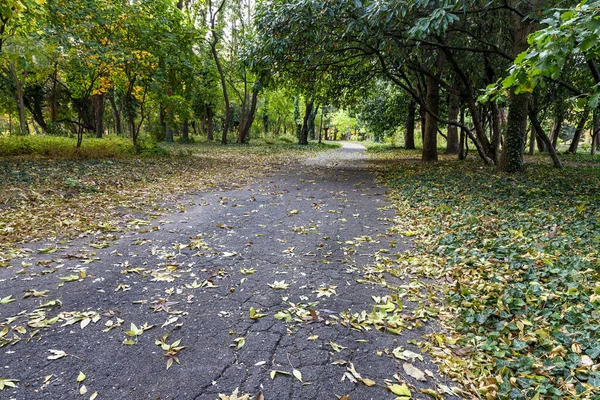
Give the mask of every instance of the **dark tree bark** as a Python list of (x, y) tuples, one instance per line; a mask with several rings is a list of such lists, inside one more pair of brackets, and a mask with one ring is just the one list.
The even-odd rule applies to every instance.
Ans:
[(115, 131), (117, 135), (121, 135), (122, 134), (121, 121), (121, 116), (114, 97), (114, 92), (108, 96), (112, 111), (113, 115), (113, 118), (115, 122)]
[(231, 110), (227, 87), (225, 73), (218, 54), (217, 45), (220, 38), (216, 28), (216, 22), (217, 16), (224, 8), (227, 0), (221, 0), (220, 4), (213, 10), (212, 2), (209, 2), (210, 14), (210, 25), (212, 40), (209, 42), (212, 55), (218, 71), (222, 88), (225, 107), (225, 115), (222, 135), (221, 140), (221, 144), (228, 144), (227, 134), (228, 134), (231, 117)]
[[(45, 132), (47, 129), (47, 125), (44, 116), (44, 101), (45, 97), (44, 93), (45, 89), (41, 84), (33, 84), (24, 90), (23, 94), (24, 100), (24, 104), (26, 108), (31, 114), (36, 124)], [(36, 133), (40, 133), (37, 130), (35, 123), (33, 126), (35, 130), (36, 128)]]
[(406, 128), (404, 139), (404, 145), (405, 149), (415, 149), (414, 133), (415, 129), (416, 104), (412, 99), (408, 106), (408, 110), (406, 124), (405, 128)]
[(242, 124), (241, 124), (236, 143), (240, 144), (245, 143), (249, 140), (249, 136), (251, 127), (255, 118), (259, 89), (260, 85), (256, 83), (254, 88), (253, 88), (251, 101), (250, 106), (246, 111), (246, 115), (242, 119)]
[(590, 111), (588, 107), (586, 107), (580, 119), (576, 128), (574, 136), (572, 140), (569, 148), (567, 152), (573, 154), (577, 153), (578, 146), (585, 128), (585, 124), (589, 116)]
[[(504, 172), (513, 173), (520, 171), (523, 166), (523, 161), (524, 143), (527, 130), (526, 130), (530, 97), (530, 93), (521, 93), (517, 94), (512, 91), (509, 96), (509, 107), (508, 122), (503, 143), (503, 150), (500, 159), (499, 166), (499, 170)], [(527, 36), (534, 30), (536, 24), (529, 19), (525, 19), (517, 13), (513, 13), (512, 18), (514, 57), (528, 48)], [(543, 5), (541, 0), (533, 0), (523, 4), (528, 10), (523, 10), (525, 15), (536, 10), (539, 6)], [(518, 0), (512, 0), (515, 6), (522, 5)]]
[(422, 106), (419, 108), (420, 122), (421, 142), (422, 143), (423, 143), (425, 134), (426, 118), (426, 115), (427, 113)]
[(24, 102), (23, 87), (15, 68), (15, 63), (13, 60), (10, 64), (10, 70), (16, 89), (16, 94), (17, 106), (19, 117), (21, 134), (25, 133), (29, 134), (29, 128), (25, 116), (25, 107)]
[(593, 114), (593, 127), (591, 137), (591, 155), (594, 156), (599, 148), (600, 150), (600, 116), (598, 110), (595, 110)]
[[(564, 119), (565, 114), (563, 106), (562, 101), (558, 101), (560, 102), (556, 106), (556, 113), (550, 136), (552, 146), (556, 149), (558, 141), (560, 131), (562, 127)], [(545, 147), (544, 150), (539, 151), (546, 151)]]
[(307, 145), (308, 143), (308, 122), (311, 116), (313, 109), (313, 105), (314, 105), (312, 100), (307, 100), (306, 103), (305, 108), (305, 112), (302, 127), (300, 132), (299, 143), (301, 145)]
[(529, 155), (532, 156), (536, 153), (535, 152), (536, 139), (538, 136), (536, 127), (534, 126), (532, 130), (531, 128), (531, 131), (529, 139)]
[(181, 137), (183, 142), (189, 142), (190, 138), (189, 137), (189, 125), (190, 125), (188, 120), (186, 120), (182, 123), (181, 130)]
[[(427, 111), (425, 118), (425, 127), (423, 139), (423, 146), (422, 161), (427, 162), (434, 162), (438, 160), (437, 145), (438, 121)], [(438, 80), (428, 75), (427, 79), (426, 103), (428, 107), (435, 115), (439, 115), (440, 89)]]
[[(458, 127), (454, 125), (448, 125), (447, 132), (447, 143), (446, 154), (458, 154), (460, 150), (459, 146)], [(459, 111), (459, 99), (456, 94), (450, 93), (448, 101), (448, 120), (452, 121), (456, 121), (458, 119)]]
[(492, 134), (490, 146), (490, 155), (494, 160), (497, 164), (499, 161), (499, 155), (501, 144), (502, 133), (501, 124), (502, 126), (500, 111), (496, 103), (492, 102), (490, 105), (491, 116)]
[[(465, 129), (461, 127), (460, 132), (460, 138), (459, 149), (458, 160), (462, 160), (466, 159), (467, 153), (468, 148), (466, 147), (467, 145), (467, 141)], [(465, 113), (464, 108), (460, 108), (460, 121), (462, 125), (464, 125)]]
[(52, 76), (52, 87), (49, 104), (50, 110), (50, 119), (52, 123), (55, 123), (58, 117), (58, 92), (57, 88), (58, 78), (58, 62), (55, 62), (53, 75)]
[(500, 171), (512, 173), (520, 171), (523, 165), (523, 145), (526, 134), (527, 117), (529, 102), (529, 95), (525, 94), (511, 95), (511, 98), (508, 119), (508, 123), (504, 138), (504, 145), (500, 160), (499, 167)]
[(207, 110), (207, 139), (210, 141), (214, 141), (214, 114), (212, 108), (213, 107), (208, 107)]
[(92, 102), (94, 113), (94, 125), (96, 136), (96, 138), (102, 138), (104, 131), (103, 121), (104, 111), (104, 93), (99, 94), (92, 95)]
[(552, 159), (553, 163), (556, 168), (562, 168), (562, 164), (559, 158), (555, 149), (551, 144), (551, 142), (549, 138), (544, 131), (537, 117), (536, 113), (532, 110), (530, 110), (529, 115), (530, 120), (532, 125), (532, 130), (547, 146), (549, 154)]
[(169, 123), (167, 122), (165, 125), (165, 142), (169, 143), (173, 143), (174, 141), (174, 137), (173, 130)]
[(314, 107), (309, 116), (309, 118), (307, 122), (308, 124), (308, 137), (312, 140), (316, 139), (315, 138), (315, 121), (317, 113), (318, 113), (319, 105), (318, 105)]

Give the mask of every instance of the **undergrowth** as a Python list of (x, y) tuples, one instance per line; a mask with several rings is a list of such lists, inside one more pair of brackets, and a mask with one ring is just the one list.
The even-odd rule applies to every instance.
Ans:
[(492, 399), (499, 398), (531, 399), (600, 398), (600, 165), (591, 163), (558, 170), (542, 164), (529, 165), (523, 173), (512, 175), (501, 174), (476, 162), (453, 162), (437, 164), (400, 163), (382, 173), (382, 179), (391, 189), (391, 197), (397, 212), (396, 231), (417, 237), (414, 252), (400, 257), (403, 267), (427, 277), (437, 277), (438, 290), (446, 295), (447, 309), (439, 310), (442, 332), (432, 335), (428, 348), (439, 359), (441, 370), (462, 383), (475, 397)]

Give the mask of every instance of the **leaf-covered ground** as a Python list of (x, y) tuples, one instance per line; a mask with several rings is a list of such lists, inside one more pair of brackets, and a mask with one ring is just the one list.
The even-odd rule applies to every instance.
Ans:
[(475, 398), (525, 398), (530, 399), (599, 398), (600, 392), (600, 164), (585, 157), (568, 162), (568, 167), (560, 171), (547, 166), (545, 160), (531, 163), (523, 173), (509, 176), (481, 166), (477, 163), (448, 161), (433, 165), (424, 165), (406, 160), (417, 157), (412, 153), (380, 151), (378, 155), (383, 170), (382, 179), (391, 189), (391, 197), (397, 211), (396, 230), (416, 238), (414, 252), (398, 258), (403, 269), (434, 280), (438, 292), (446, 298), (446, 305), (439, 309), (439, 317), (445, 330), (432, 335), (426, 349), (439, 358), (440, 370), (461, 381)]
[[(168, 148), (174, 155), (170, 157), (135, 157), (127, 155), (119, 158), (99, 159), (78, 159), (71, 142), (69, 149), (57, 154), (63, 158), (51, 158), (32, 156), (0, 157), (0, 250), (18, 242), (81, 236), (98, 232), (108, 233), (124, 229), (135, 217), (135, 213), (144, 212), (156, 213), (179, 207), (184, 210), (185, 204), (177, 204), (178, 199), (184, 194), (239, 185), (285, 164), (290, 164), (326, 148), (311, 146), (307, 148), (289, 145), (226, 147), (215, 145), (175, 145)], [(118, 155), (117, 148), (110, 156)]]
[[(356, 146), (306, 159), (307, 153), (278, 148), (271, 156), (256, 148), (226, 149), (212, 147), (201, 155), (163, 160), (64, 161), (5, 159), (11, 190), (2, 193), (24, 193), (6, 197), (4, 212), (5, 245), (0, 273), (0, 346), (1, 356), (0, 396), (17, 399), (92, 399), (96, 398), (223, 399), (397, 399), (452, 398), (463, 392), (455, 382), (440, 374), (429, 355), (418, 352), (424, 334), (434, 331), (436, 312), (442, 304), (426, 281), (397, 268), (397, 260), (410, 246), (410, 240), (391, 232), (393, 212), (366, 156)], [(79, 217), (64, 225), (63, 213), (71, 213), (76, 205)], [(74, 187), (72, 197), (60, 193)]]

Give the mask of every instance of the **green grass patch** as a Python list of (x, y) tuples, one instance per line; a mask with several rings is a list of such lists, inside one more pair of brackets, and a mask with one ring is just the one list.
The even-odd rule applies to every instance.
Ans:
[(65, 158), (69, 159), (80, 158), (116, 158), (134, 155), (135, 151), (131, 141), (122, 138), (108, 137), (101, 139), (85, 138), (80, 148), (76, 148), (76, 139), (64, 137), (58, 137), (41, 135), (39, 136), (18, 136), (0, 137), (0, 156), (13, 156), (32, 155), (56, 158)]
[(504, 175), (474, 162), (449, 162), (431, 165), (400, 163), (384, 172), (381, 179), (391, 188), (391, 196), (398, 214), (397, 231), (417, 237), (413, 254), (398, 256), (404, 268), (436, 280), (437, 289), (446, 295), (446, 302), (438, 308), (440, 323), (448, 330), (446, 334), (433, 334), (427, 347), (440, 359), (440, 369), (463, 383), (465, 388), (479, 398), (532, 398), (600, 398), (600, 164), (593, 163), (557, 170), (542, 164), (529, 165), (522, 174)]

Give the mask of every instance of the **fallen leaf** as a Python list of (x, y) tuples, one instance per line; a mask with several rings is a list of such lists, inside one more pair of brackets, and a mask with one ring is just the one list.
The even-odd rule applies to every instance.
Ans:
[(57, 350), (52, 349), (48, 350), (52, 355), (47, 357), (47, 359), (52, 360), (54, 360), (62, 358), (68, 355), (67, 353), (61, 350)]
[(419, 381), (426, 381), (425, 375), (424, 372), (409, 363), (403, 363), (403, 369), (406, 374), (418, 380)]

